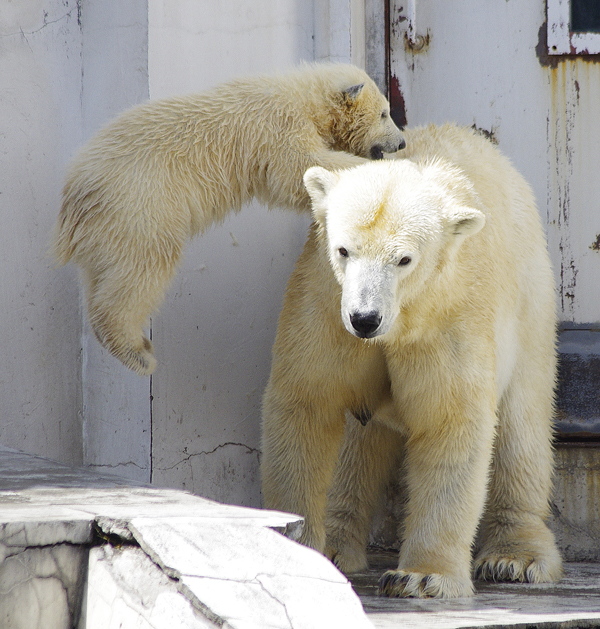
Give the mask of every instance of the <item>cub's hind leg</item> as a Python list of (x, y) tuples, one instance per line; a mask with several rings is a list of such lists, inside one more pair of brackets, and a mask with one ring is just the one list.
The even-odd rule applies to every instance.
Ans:
[(155, 238), (138, 243), (132, 240), (128, 244), (129, 250), (122, 251), (119, 256), (109, 250), (104, 254), (82, 256), (78, 261), (83, 269), (83, 277), (86, 288), (88, 317), (93, 330), (100, 343), (129, 368), (141, 375), (150, 375), (157, 364), (151, 342), (143, 332), (150, 315), (159, 305), (172, 278), (185, 240), (185, 233), (178, 239), (163, 238), (164, 243)]

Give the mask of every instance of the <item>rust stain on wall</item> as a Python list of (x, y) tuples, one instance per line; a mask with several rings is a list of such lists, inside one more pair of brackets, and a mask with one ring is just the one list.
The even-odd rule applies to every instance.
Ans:
[(535, 49), (540, 64), (545, 67), (556, 68), (562, 62), (577, 59), (582, 59), (590, 63), (600, 63), (600, 54), (587, 54), (581, 53), (577, 54), (551, 55), (548, 53), (547, 32), (547, 21), (543, 22), (538, 31), (538, 42)]
[(400, 129), (402, 129), (407, 125), (406, 108), (405, 101), (403, 96), (398, 78), (393, 74), (390, 78), (390, 114), (393, 120)]

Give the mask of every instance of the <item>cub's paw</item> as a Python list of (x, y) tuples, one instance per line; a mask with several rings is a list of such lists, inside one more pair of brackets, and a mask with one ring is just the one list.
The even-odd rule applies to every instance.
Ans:
[(435, 573), (429, 574), (399, 570), (389, 570), (382, 575), (379, 582), (379, 595), (391, 597), (438, 598), (454, 598), (469, 597), (473, 595), (473, 586), (470, 580)]
[(474, 562), (474, 578), (487, 581), (499, 581), (541, 583), (554, 582), (560, 579), (562, 575), (562, 563), (559, 554), (550, 553), (546, 556), (537, 556), (533, 553), (481, 553)]
[(156, 367), (157, 363), (153, 353), (153, 347), (151, 341), (144, 336), (142, 342), (133, 347), (129, 346), (125, 348), (116, 355), (126, 366), (141, 376), (151, 375)]

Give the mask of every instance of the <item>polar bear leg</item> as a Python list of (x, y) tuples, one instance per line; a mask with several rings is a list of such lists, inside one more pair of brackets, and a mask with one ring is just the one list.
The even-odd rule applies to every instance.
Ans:
[(150, 375), (156, 366), (151, 342), (143, 332), (150, 315), (162, 301), (166, 289), (174, 274), (184, 241), (183, 235), (180, 243), (172, 242), (163, 247), (151, 242), (143, 243), (144, 256), (136, 255), (136, 250), (142, 247), (134, 241), (131, 245), (132, 251), (124, 251), (116, 262), (93, 258), (83, 270), (83, 277), (86, 287), (88, 316), (93, 330), (100, 343), (127, 366), (140, 375)]
[(326, 402), (316, 400), (308, 401), (305, 394), (299, 399), (277, 386), (272, 378), (265, 393), (263, 404), (263, 436), (261, 468), (262, 486), (265, 508), (296, 513), (305, 518), (299, 542), (323, 553), (325, 546), (325, 529), (324, 522), (327, 492), (330, 484), (344, 430), (344, 412), (341, 406), (336, 414)]
[[(499, 407), (499, 421), (487, 508), (482, 524), (481, 546), (474, 563), (474, 576), (488, 580), (501, 580), (528, 582), (550, 582), (558, 580), (562, 573), (562, 563), (553, 535), (544, 522), (548, 514), (548, 500), (551, 489), (552, 466), (551, 427), (553, 373), (539, 375), (531, 364), (514, 378)], [(544, 376), (547, 384), (543, 386)]]
[(391, 357), (389, 368), (393, 391), (401, 392), (397, 403), (407, 428), (405, 464), (408, 499), (398, 569), (386, 572), (380, 580), (380, 593), (393, 597), (428, 597), (451, 598), (471, 596), (473, 592), (471, 577), (471, 547), (485, 503), (486, 488), (496, 421), (493, 370), (488, 367), (491, 353), (480, 347), (480, 355), (452, 353), (453, 342), (451, 338), (437, 337), (436, 342), (424, 346), (425, 352), (413, 354), (413, 360), (407, 365), (402, 363), (402, 357)]
[(354, 417), (348, 416), (345, 437), (329, 496), (326, 520), (327, 541), (325, 554), (345, 573), (349, 574), (362, 571), (367, 568), (366, 548), (372, 518), (385, 484), (389, 479), (402, 453), (403, 440), (401, 435), (378, 422), (375, 417), (364, 426)]

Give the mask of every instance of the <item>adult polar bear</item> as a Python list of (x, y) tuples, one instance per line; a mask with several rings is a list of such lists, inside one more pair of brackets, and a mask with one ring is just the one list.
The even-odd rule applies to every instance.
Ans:
[(365, 72), (349, 65), (324, 64), (305, 67), (287, 75), (253, 77), (224, 84), (206, 93), (146, 103), (127, 111), (101, 131), (82, 149), (69, 170), (55, 237), (55, 253), (62, 263), (72, 260), (81, 267), (87, 291), (87, 311), (93, 329), (100, 342), (127, 366), (141, 374), (151, 374), (156, 364), (151, 343), (142, 330), (149, 316), (161, 301), (187, 238), (203, 231), (255, 197), (270, 205), (310, 211), (310, 203), (301, 178), (308, 167), (317, 165), (332, 169), (350, 167), (404, 147), (402, 135), (389, 116), (389, 104)]
[[(329, 555), (347, 573), (366, 567), (365, 549), (371, 518), (383, 487), (403, 449), (407, 488), (407, 504), (398, 569), (384, 574), (379, 589), (389, 596), (458, 597), (471, 595), (472, 544), (480, 524), (480, 548), (474, 562), (475, 574), (486, 579), (543, 582), (558, 579), (562, 561), (546, 523), (552, 471), (551, 426), (555, 372), (555, 307), (552, 274), (540, 222), (529, 186), (492, 144), (472, 131), (450, 126), (405, 130), (407, 146), (400, 159), (367, 164), (339, 173), (312, 167), (304, 178), (313, 201), (315, 223), (288, 287), (273, 353), (272, 371), (264, 399), (262, 478), (266, 507), (300, 513), (306, 518), (300, 541)], [(365, 426), (351, 418), (344, 420), (350, 410)]]

